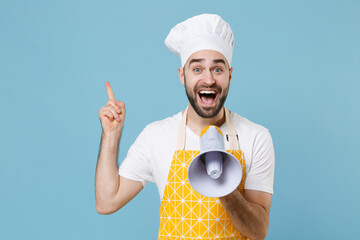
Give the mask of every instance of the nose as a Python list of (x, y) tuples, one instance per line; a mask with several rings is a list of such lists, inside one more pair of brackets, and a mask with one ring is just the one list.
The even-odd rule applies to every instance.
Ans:
[(205, 83), (210, 86), (211, 85), (215, 83), (216, 81), (216, 80), (211, 70), (208, 70), (204, 72), (203, 81)]

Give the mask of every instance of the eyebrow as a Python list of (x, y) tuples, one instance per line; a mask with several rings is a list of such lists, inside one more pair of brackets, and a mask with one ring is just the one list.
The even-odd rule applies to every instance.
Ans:
[(189, 67), (192, 63), (198, 62), (201, 62), (205, 60), (203, 59), (191, 59), (189, 63)]
[(216, 59), (212, 61), (215, 63), (223, 63), (226, 67), (226, 64), (224, 60), (222, 59)]
[[(204, 61), (206, 59), (199, 58), (201, 59), (191, 59), (189, 63), (189, 67), (192, 63), (200, 62), (200, 63)], [(215, 63), (223, 63), (226, 67), (226, 64), (224, 60), (222, 59), (216, 59), (212, 61)]]

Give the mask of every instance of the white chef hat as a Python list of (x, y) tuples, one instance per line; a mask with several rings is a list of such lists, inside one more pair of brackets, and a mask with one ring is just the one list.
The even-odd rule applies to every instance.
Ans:
[(230, 66), (231, 64), (234, 41), (234, 37), (231, 29), (228, 23), (224, 21), (221, 17), (215, 14), (202, 14), (188, 19), (178, 24), (171, 29), (165, 41), (166, 46), (174, 53), (181, 58), (181, 65), (183, 67), (190, 56), (195, 52), (202, 50), (214, 50), (219, 52), (224, 55)]

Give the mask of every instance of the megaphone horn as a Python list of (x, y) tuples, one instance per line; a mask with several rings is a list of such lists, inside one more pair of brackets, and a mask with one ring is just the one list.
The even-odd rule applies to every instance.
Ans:
[(188, 169), (188, 179), (190, 184), (195, 191), (207, 197), (220, 197), (228, 195), (238, 187), (241, 181), (242, 175), (242, 168), (237, 158), (225, 150), (224, 141), (222, 132), (217, 126), (209, 125), (202, 130), (200, 137), (200, 154), (195, 157), (191, 162)]

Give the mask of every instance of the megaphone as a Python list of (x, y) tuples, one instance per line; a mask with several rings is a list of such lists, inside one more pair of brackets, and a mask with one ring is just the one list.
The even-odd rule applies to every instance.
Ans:
[(225, 150), (224, 141), (222, 132), (217, 126), (209, 125), (202, 130), (200, 137), (200, 153), (190, 162), (188, 170), (188, 179), (190, 184), (194, 190), (202, 195), (209, 197), (220, 197), (228, 195), (238, 187), (242, 178), (242, 167), (237, 158)]

